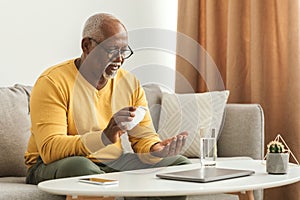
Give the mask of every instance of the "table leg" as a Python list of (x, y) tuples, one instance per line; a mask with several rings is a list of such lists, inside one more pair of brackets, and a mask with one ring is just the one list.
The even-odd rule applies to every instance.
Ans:
[(78, 196), (74, 197), (69, 195), (66, 197), (66, 200), (115, 200), (115, 197), (94, 197), (82, 196)]
[(255, 200), (254, 197), (253, 190), (249, 191), (243, 192), (229, 193), (231, 194), (238, 195), (239, 199), (240, 200)]

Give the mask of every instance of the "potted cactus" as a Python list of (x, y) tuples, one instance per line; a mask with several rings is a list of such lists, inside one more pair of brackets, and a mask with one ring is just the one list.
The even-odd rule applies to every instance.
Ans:
[(275, 141), (271, 141), (267, 146), (266, 168), (266, 171), (271, 174), (286, 174), (288, 169), (289, 157), (289, 151), (286, 150), (284, 145), (279, 141), (277, 140), (273, 140)]

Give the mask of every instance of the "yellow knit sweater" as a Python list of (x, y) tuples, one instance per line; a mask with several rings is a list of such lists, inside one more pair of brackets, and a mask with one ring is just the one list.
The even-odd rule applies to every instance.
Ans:
[[(108, 161), (116, 159), (122, 154), (122, 148), (120, 139), (117, 143), (105, 146), (101, 140), (101, 136), (102, 132), (106, 127), (113, 114), (123, 108), (130, 106), (147, 106), (144, 90), (143, 90), (135, 76), (123, 69), (119, 69), (116, 77), (108, 82), (104, 88), (98, 90), (87, 82), (78, 71), (74, 63), (74, 59), (52, 67), (45, 71), (38, 79), (33, 88), (30, 99), (31, 131), (31, 136), (28, 143), (28, 147), (25, 153), (25, 164), (29, 167), (35, 163), (39, 155), (45, 164), (70, 156), (86, 156), (95, 162)], [(139, 156), (142, 161), (146, 163), (155, 163), (161, 160), (158, 157), (151, 156), (149, 152), (152, 145), (160, 140), (153, 127), (149, 110), (140, 124), (128, 132), (130, 142), (133, 149)]]

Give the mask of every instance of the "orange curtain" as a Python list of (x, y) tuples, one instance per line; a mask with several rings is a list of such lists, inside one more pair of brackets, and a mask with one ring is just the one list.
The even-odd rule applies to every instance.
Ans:
[[(300, 156), (300, 29), (300, 6), (298, 0), (182, 0), (178, 0), (178, 32), (198, 42), (209, 54), (204, 59), (212, 59), (216, 65), (224, 83), (224, 87), (230, 91), (229, 103), (258, 103), (262, 105), (265, 115), (265, 144), (274, 139), (279, 132), (299, 160)], [(207, 80), (213, 81), (209, 69), (201, 62), (205, 62), (198, 56), (197, 64), (193, 64), (181, 54), (176, 61), (176, 92), (202, 92), (207, 91)], [(266, 200), (281, 199), (300, 200), (300, 183), (287, 186), (265, 190), (264, 196)], [(176, 48), (180, 49), (185, 43), (178, 39)], [(183, 80), (188, 80), (190, 88), (186, 84), (182, 84)]]

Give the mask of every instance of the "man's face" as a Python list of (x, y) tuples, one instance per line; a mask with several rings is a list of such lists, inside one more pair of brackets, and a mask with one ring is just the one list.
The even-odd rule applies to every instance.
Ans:
[(121, 66), (123, 64), (126, 53), (130, 51), (128, 46), (127, 33), (125, 32), (121, 32), (107, 39), (103, 42), (100, 44), (103, 54), (106, 54), (107, 63), (104, 70), (103, 74), (104, 78), (109, 79), (114, 78), (116, 75), (118, 70)]
[(84, 70), (88, 70), (89, 76), (93, 76), (93, 79), (99, 80), (102, 76), (107, 79), (114, 78), (117, 73), (118, 69), (120, 68), (124, 61), (124, 55), (130, 52), (128, 45), (128, 39), (127, 32), (121, 24), (117, 23), (113, 24), (114, 23), (106, 25), (105, 33), (102, 38), (95, 36), (95, 38), (86, 38), (85, 41), (90, 43), (89, 49), (83, 52), (85, 56), (84, 65)]

